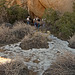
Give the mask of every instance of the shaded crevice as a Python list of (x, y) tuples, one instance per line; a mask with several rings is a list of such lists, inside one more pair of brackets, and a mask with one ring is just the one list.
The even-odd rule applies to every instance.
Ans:
[(44, 5), (42, 5), (42, 3), (38, 0), (39, 2), (43, 7), (44, 8), (46, 9)]

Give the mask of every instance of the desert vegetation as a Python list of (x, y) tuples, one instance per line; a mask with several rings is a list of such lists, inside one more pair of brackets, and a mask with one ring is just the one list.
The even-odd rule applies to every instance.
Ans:
[[(64, 50), (61, 49), (65, 49), (65, 51), (68, 51), (69, 49), (68, 49), (69, 47), (67, 46), (68, 43), (57, 38), (58, 37), (64, 40), (68, 40), (71, 36), (75, 35), (75, 3), (73, 3), (73, 12), (66, 12), (62, 14), (59, 12), (54, 10), (54, 9), (50, 8), (45, 10), (43, 17), (39, 21), (41, 21), (40, 27), (39, 28), (30, 25), (30, 24), (26, 24), (24, 23), (25, 20), (27, 21), (26, 18), (29, 17), (28, 15), (30, 14), (28, 14), (28, 10), (18, 5), (13, 5), (12, 6), (8, 8), (6, 4), (6, 1), (5, 0), (0, 0), (0, 46), (1, 48), (0, 48), (0, 56), (8, 58), (9, 57), (9, 58), (13, 58), (17, 56), (20, 55), (23, 59), (22, 61), (20, 60), (21, 58), (15, 60), (15, 59), (12, 59), (12, 61), (10, 63), (5, 63), (5, 64), (0, 63), (0, 75), (39, 75), (42, 70), (45, 71), (43, 74), (43, 75), (75, 75), (75, 55), (68, 52), (64, 54)], [(70, 47), (75, 48), (75, 42), (74, 42), (75, 36), (71, 39), (73, 41), (70, 43)], [(32, 16), (36, 14), (36, 12), (35, 12), (35, 14), (34, 13), (30, 13)], [(50, 34), (54, 34), (52, 36), (49, 36)], [(39, 23), (38, 22), (36, 26), (38, 26)], [(53, 36), (54, 35), (57, 36), (57, 37), (55, 37)], [(30, 70), (29, 69), (32, 69), (32, 71)], [(36, 4), (36, 3), (33, 3), (33, 4)], [(29, 20), (29, 22), (32, 22)], [(44, 26), (44, 23), (45, 23), (45, 26)], [(60, 56), (60, 57), (57, 57), (57, 56)], [(33, 22), (34, 23), (37, 21)], [(18, 43), (19, 41), (20, 43)], [(15, 44), (16, 42), (17, 44)], [(56, 59), (56, 57), (58, 58)], [(27, 64), (26, 66), (25, 64)], [(8, 47), (8, 48), (5, 48)], [(35, 49), (32, 49), (35, 48)], [(39, 48), (42, 48), (42, 49)], [(28, 49), (31, 49), (31, 50)], [(45, 58), (48, 57), (48, 58)], [(49, 66), (50, 66), (50, 69)], [(42, 19), (43, 18), (43, 20)], [(47, 70), (46, 69), (47, 68)]]
[(7, 7), (7, 12), (8, 22), (10, 23), (14, 23), (16, 21), (22, 21), (20, 20), (24, 21), (28, 15), (28, 11), (27, 10), (23, 8), (18, 5), (13, 5), (12, 7), (8, 8)]
[(43, 34), (45, 33), (38, 32), (36, 32), (31, 35), (25, 36), (25, 37), (21, 42), (20, 47), (25, 50), (28, 50), (34, 48), (39, 48), (37, 49), (42, 48), (48, 48), (48, 44), (47, 41), (48, 43), (47, 35)]
[(47, 24), (46, 27), (47, 25), (47, 30), (49, 30), (58, 37), (60, 37), (60, 38), (65, 40), (70, 38), (75, 32), (75, 2), (73, 5), (73, 9), (74, 9), (72, 13), (68, 12), (67, 12), (62, 15), (61, 16), (61, 12), (60, 14), (59, 12), (52, 9), (53, 8), (47, 9), (46, 10), (43, 17), (45, 20)]
[(25, 23), (21, 22), (16, 22), (11, 30), (10, 28), (5, 26), (5, 24), (2, 24), (0, 27), (0, 44), (1, 46), (4, 45), (15, 43), (20, 42), (24, 37), (25, 36), (29, 34), (32, 34), (34, 29), (36, 28), (29, 26), (28, 27)]
[(7, 13), (5, 5), (5, 0), (0, 0), (0, 23), (2, 23), (6, 21), (7, 21)]
[(27, 9), (24, 8), (19, 6), (20, 5), (14, 5), (9, 8), (7, 7), (6, 2), (5, 0), (0, 0), (0, 23), (7, 22), (12, 23), (12, 24), (16, 21), (22, 21), (20, 20), (24, 21), (28, 15), (28, 13)]
[(10, 63), (0, 64), (0, 75), (36, 75), (36, 73), (31, 70), (29, 70), (25, 64), (21, 61), (17, 59), (18, 60), (12, 60)]
[(49, 69), (45, 71), (43, 75), (74, 75), (75, 73), (75, 55), (72, 54), (67, 52), (68, 53), (66, 53), (63, 55), (57, 58), (58, 59), (54, 62), (52, 64)]

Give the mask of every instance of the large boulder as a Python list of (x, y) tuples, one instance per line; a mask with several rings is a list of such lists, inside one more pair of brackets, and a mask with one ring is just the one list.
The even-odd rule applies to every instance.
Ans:
[(17, 4), (24, 7), (28, 8), (28, 10), (31, 16), (33, 17), (37, 16), (41, 18), (46, 8), (53, 8), (53, 9), (58, 11), (62, 13), (66, 12), (69, 11), (67, 12), (72, 12), (73, 8), (72, 9), (73, 5), (73, 1), (75, 1), (75, 0), (11, 0), (13, 1), (9, 0), (5, 0), (8, 2), (5, 4), (8, 4), (8, 7), (13, 6), (11, 5)]
[(69, 41), (69, 45), (71, 48), (75, 48), (75, 35), (73, 35), (71, 39)]
[(37, 15), (35, 16), (42, 17), (43, 14), (45, 9), (48, 8), (53, 8), (53, 9), (58, 11), (62, 13), (67, 12), (67, 11), (72, 12), (73, 8), (72, 9), (73, 3), (74, 0), (28, 0), (28, 9), (31, 15), (33, 16)]

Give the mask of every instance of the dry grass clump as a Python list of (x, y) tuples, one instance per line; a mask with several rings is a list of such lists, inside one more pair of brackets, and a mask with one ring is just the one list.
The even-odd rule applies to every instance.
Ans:
[(20, 60), (13, 60), (9, 63), (4, 64), (0, 64), (0, 75), (37, 75), (37, 73), (32, 71), (28, 69), (26, 65)]
[(43, 75), (75, 75), (75, 55), (74, 55), (70, 53), (66, 53), (66, 54), (62, 56), (57, 58), (56, 62), (52, 63), (52, 64), (49, 69), (45, 71)]
[(0, 66), (0, 75), (29, 75), (29, 71), (27, 67), (25, 66), (23, 62), (17, 60), (15, 61), (11, 61), (10, 63), (2, 64)]
[(5, 27), (3, 28), (0, 27), (0, 46), (13, 43), (20, 41), (15, 37), (14, 33), (13, 35), (10, 29)]
[[(35, 29), (35, 28), (29, 25), (26, 25), (25, 23), (22, 22), (17, 22), (14, 24), (14, 26), (13, 26), (13, 31), (17, 31), (17, 33), (16, 34), (19, 34), (18, 36), (21, 36), (22, 37), (23, 36), (24, 37), (25, 35), (32, 34)], [(22, 35), (20, 35), (21, 33)], [(23, 35), (24, 35), (24, 36)]]
[(1, 26), (0, 29), (0, 46), (8, 44), (16, 43), (20, 41), (21, 41), (21, 39), (25, 38), (23, 37), (29, 34), (32, 34), (34, 29), (33, 27), (29, 26), (24, 23), (20, 22), (19, 22), (15, 24), (12, 29), (7, 28), (9, 27)]
[(7, 21), (7, 12), (4, 6), (1, 6), (1, 0), (0, 1), (0, 23), (2, 23), (6, 21)]
[(42, 48), (48, 48), (47, 37), (48, 36), (40, 32), (36, 32), (31, 36), (29, 35), (24, 38), (21, 42), (20, 47), (25, 50), (31, 49), (34, 48), (39, 48), (37, 49)]

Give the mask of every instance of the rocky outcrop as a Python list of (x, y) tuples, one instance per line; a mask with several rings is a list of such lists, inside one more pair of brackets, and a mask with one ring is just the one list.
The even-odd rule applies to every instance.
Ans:
[(73, 35), (71, 39), (69, 41), (69, 45), (71, 48), (75, 48), (75, 35)]
[(28, 0), (28, 10), (31, 16), (32, 15), (34, 18), (35, 16), (35, 15), (39, 17), (41, 17), (42, 16), (45, 9), (45, 8), (39, 0)]
[[(9, 7), (13, 5), (13, 4), (17, 4), (24, 7), (27, 7), (29, 12), (32, 17), (33, 17), (37, 16), (41, 18), (46, 8), (52, 8), (62, 13), (67, 12), (67, 11), (72, 12), (73, 1), (75, 1), (75, 0), (14, 0), (10, 1), (12, 0), (7, 0), (8, 2), (7, 1), (8, 7)], [(9, 2), (10, 2), (10, 3), (9, 4)]]
[(28, 0), (28, 9), (31, 15), (33, 16), (37, 15), (35, 16), (42, 17), (43, 14), (45, 9), (48, 8), (52, 8), (62, 13), (69, 11), (70, 13), (72, 11), (72, 7), (73, 3), (74, 0)]

